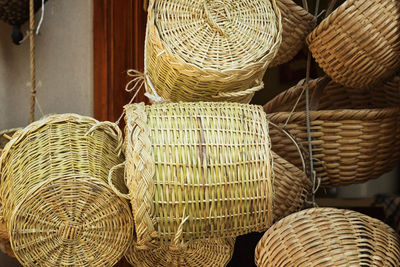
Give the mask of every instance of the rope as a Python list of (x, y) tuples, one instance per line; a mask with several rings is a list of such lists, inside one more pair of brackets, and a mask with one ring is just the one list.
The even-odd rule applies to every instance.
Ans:
[(30, 38), (30, 68), (31, 80), (30, 101), (30, 115), (29, 120), (31, 124), (34, 120), (35, 114), (35, 109), (36, 87), (35, 58), (35, 50), (34, 37), (34, 33), (33, 35), (35, 25), (34, 20), (34, 0), (30, 0), (29, 4), (30, 28), (29, 26), (30, 34), (29, 32)]

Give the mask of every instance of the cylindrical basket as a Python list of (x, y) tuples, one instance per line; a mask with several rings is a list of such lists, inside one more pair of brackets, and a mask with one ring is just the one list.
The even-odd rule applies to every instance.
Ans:
[(189, 243), (186, 249), (170, 248), (170, 245), (164, 245), (156, 248), (150, 251), (146, 250), (139, 250), (132, 243), (125, 255), (125, 257), (132, 266), (143, 267), (152, 267), (156, 266), (161, 267), (207, 267), (211, 266), (216, 267), (225, 267), (230, 260), (233, 254), (235, 239), (233, 238), (226, 239), (204, 240)]
[(266, 69), (275, 56), (280, 46), (282, 29), (280, 12), (274, 0), (232, 1), (208, 0), (193, 1), (182, 0), (162, 0), (158, 1), (150, 1), (147, 26), (145, 48), (145, 60), (146, 90), (149, 95), (154, 95), (173, 102), (182, 101), (229, 101), (245, 103), (249, 103), (255, 92), (263, 88), (262, 80)]
[[(4, 221), (0, 219), (0, 251), (11, 257), (15, 257), (14, 253), (12, 250), (7, 229)], [(19, 129), (15, 128), (17, 129), (10, 129), (2, 131), (0, 131), (0, 155), (5, 146), (9, 141), (13, 135)]]
[(376, 83), (386, 78), (399, 69), (400, 65), (400, 2), (397, 0), (347, 0), (323, 21), (307, 38), (307, 42), (310, 50), (313, 56), (323, 70), (336, 82), (349, 87), (362, 88), (368, 85)]
[(339, 267), (356, 266), (400, 266), (400, 238), (391, 227), (378, 220), (354, 211), (329, 208), (312, 208), (288, 216), (272, 226), (264, 235), (256, 247), (255, 256), (256, 265), (260, 267), (272, 266), (276, 267), (297, 266), (331, 266)]
[(151, 242), (172, 243), (178, 246), (184, 246), (187, 242), (202, 239), (228, 238), (254, 231), (263, 231), (272, 224), (273, 184), (272, 161), (268, 131), (268, 125), (262, 108), (258, 106), (233, 103), (189, 102), (149, 105), (135, 104), (126, 106), (126, 136), (125, 145), (126, 155), (125, 178), (129, 193), (126, 197), (131, 199), (137, 239), (137, 246), (151, 247)]
[[(400, 106), (393, 106), (387, 103), (385, 107), (375, 105), (380, 94), (375, 96), (367, 90), (356, 90), (347, 88), (331, 81), (324, 87), (325, 79), (310, 80), (309, 86), (312, 97), (311, 105), (314, 110), (310, 111), (312, 146), (313, 150), (314, 167), (317, 175), (321, 180), (321, 187), (331, 187), (351, 184), (362, 183), (370, 179), (374, 179), (393, 169), (400, 158)], [(304, 93), (292, 115), (291, 111), (303, 89), (303, 80), (298, 85), (280, 94), (264, 106), (268, 119), (286, 129), (298, 141), (300, 146), (304, 148), (308, 148), (305, 105), (305, 95)], [(284, 136), (275, 129), (271, 128), (271, 136), (274, 151), (297, 166), (301, 167), (298, 155), (298, 149)]]
[(316, 22), (315, 17), (303, 8), (291, 0), (277, 0), (277, 5), (281, 12), (282, 20), (282, 42), (280, 46), (277, 54), (275, 58), (271, 61), (270, 67), (276, 66), (288, 62), (293, 59), (304, 46), (306, 37), (312, 30)]
[[(119, 155), (122, 135), (119, 129), (110, 123), (100, 123), (94, 119), (73, 114), (62, 114), (49, 116), (31, 124), (22, 130), (18, 131), (4, 149), (1, 156), (1, 198), (3, 206), (2, 215), (6, 223), (11, 244), (16, 257), (25, 266), (113, 266), (123, 255), (131, 241), (133, 230), (133, 220), (128, 203), (115, 195), (107, 183), (108, 173), (112, 166), (123, 162), (123, 157)], [(123, 191), (123, 185), (117, 186)]]

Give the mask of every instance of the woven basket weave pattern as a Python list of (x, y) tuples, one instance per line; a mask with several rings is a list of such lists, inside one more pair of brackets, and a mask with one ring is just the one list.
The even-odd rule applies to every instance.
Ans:
[[(8, 227), (12, 247), (19, 261), (26, 266), (38, 265), (43, 266), (113, 266), (121, 257), (131, 240), (133, 229), (133, 223), (128, 204), (116, 196), (106, 182), (109, 170), (113, 166), (123, 161), (116, 150), (121, 134), (117, 135), (111, 128), (92, 119), (72, 114), (62, 114), (47, 117), (30, 125), (16, 134), (6, 146), (1, 157), (1, 197), (3, 201), (3, 215)], [(95, 125), (99, 126), (88, 135), (89, 129)]]
[(333, 266), (337, 267), (354, 266), (400, 266), (400, 238), (392, 228), (378, 220), (353, 211), (328, 208), (313, 208), (290, 215), (272, 226), (264, 235), (256, 247), (255, 256), (256, 265), (260, 267), (274, 266), (278, 267), (283, 266)]
[(173, 101), (231, 101), (249, 103), (254, 93), (252, 88), (260, 86), (266, 68), (276, 54), (281, 41), (281, 20), (279, 10), (276, 6), (275, 0), (267, 1), (213, 1), (207, 0), (194, 2), (182, 0), (167, 1), (163, 0), (150, 4), (147, 27), (145, 53), (145, 70), (151, 84), (146, 83), (146, 91), (153, 95), (152, 85), (160, 97)]
[[(387, 103), (385, 108), (371, 108), (381, 94), (376, 94), (375, 97), (366, 90), (360, 91), (346, 88), (331, 81), (324, 90), (319, 102), (319, 111), (310, 111), (314, 164), (317, 175), (322, 179), (321, 186), (325, 187), (340, 186), (349, 184), (360, 183), (376, 178), (393, 169), (400, 158), (400, 143), (399, 138), (400, 126), (400, 106), (391, 107)], [(264, 106), (264, 110), (268, 113), (267, 118), (278, 124), (285, 124), (296, 101), (301, 92), (302, 88), (300, 84), (279, 95)], [(296, 110), (290, 118), (285, 128), (295, 137), (303, 148), (307, 148), (307, 137), (306, 118), (304, 94), (302, 99), (299, 103)], [(288, 139), (275, 129), (271, 128), (271, 137), (274, 151), (297, 166), (301, 167), (298, 155), (298, 151)], [(310, 81), (310, 95), (314, 92), (319, 80)]]
[(291, 0), (277, 0), (277, 5), (281, 11), (282, 21), (282, 42), (279, 48), (278, 52), (276, 56), (271, 63), (270, 66), (271, 67), (286, 63), (293, 59), (297, 54), (304, 46), (306, 37), (312, 30), (316, 22), (315, 17)]
[(400, 67), (400, 2), (396, 0), (383, 0), (379, 1), (365, 0), (348, 0), (329, 16), (308, 36), (307, 41), (309, 48), (317, 62), (334, 81), (348, 87), (361, 88), (378, 82), (393, 74)]
[(229, 239), (203, 240), (189, 243), (187, 249), (172, 249), (167, 245), (162, 246), (151, 251), (145, 250), (138, 250), (132, 245), (128, 250), (125, 257), (131, 265), (141, 267), (151, 267), (155, 266), (164, 267), (207, 267), (211, 266), (220, 267), (225, 267), (232, 257), (234, 247), (235, 239), (231, 238)]
[(131, 194), (138, 246), (144, 245), (155, 238), (153, 233), (157, 233), (156, 237), (162, 242), (172, 242), (179, 244), (198, 239), (234, 237), (248, 232), (265, 230), (272, 223), (272, 187), (273, 183), (268, 128), (264, 113), (260, 107), (231, 103), (201, 103), (158, 104), (144, 107), (143, 104), (126, 106), (126, 153), (127, 157), (126, 174), (126, 182)]

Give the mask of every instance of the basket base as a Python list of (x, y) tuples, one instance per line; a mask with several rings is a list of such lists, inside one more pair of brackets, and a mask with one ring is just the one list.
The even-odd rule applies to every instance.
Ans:
[(78, 177), (74, 176), (54, 179), (29, 192), (26, 198), (21, 201), (12, 214), (10, 226), (10, 242), (18, 260), (25, 266), (113, 266), (123, 255), (131, 239), (133, 231), (133, 221), (128, 204), (116, 196), (105, 182), (89, 177)]

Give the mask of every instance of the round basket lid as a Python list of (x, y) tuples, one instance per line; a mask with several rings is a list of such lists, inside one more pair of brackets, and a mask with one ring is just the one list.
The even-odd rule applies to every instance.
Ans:
[(354, 211), (331, 208), (312, 208), (288, 216), (271, 227), (263, 236), (256, 248), (255, 259), (257, 266), (376, 266), (400, 266), (400, 238), (392, 228), (378, 220)]
[(220, 239), (199, 241), (190, 243), (186, 249), (170, 248), (167, 244), (156, 249), (150, 250), (139, 250), (135, 248), (134, 244), (129, 248), (125, 256), (128, 262), (134, 266), (146, 266), (150, 267), (157, 266), (183, 266), (187, 267), (208, 266), (226, 266), (226, 265), (232, 257), (235, 239), (232, 238), (228, 239)]
[(13, 214), (10, 225), (10, 239), (12, 247), (18, 260), (25, 266), (114, 266), (122, 256), (131, 241), (133, 230), (133, 222), (128, 204), (115, 195), (106, 183), (95, 178), (74, 176), (54, 179), (28, 193), (26, 198), (20, 201)]
[(275, 0), (243, 0), (239, 1), (217, 0), (201, 0), (197, 1), (181, 0), (161, 0), (154, 3), (154, 19), (161, 39), (167, 49), (187, 63), (192, 64), (202, 69), (210, 69), (219, 71), (241, 69), (249, 64), (256, 63), (263, 61), (265, 56), (271, 54), (275, 55), (280, 44), (281, 34), (280, 14), (276, 6)]

